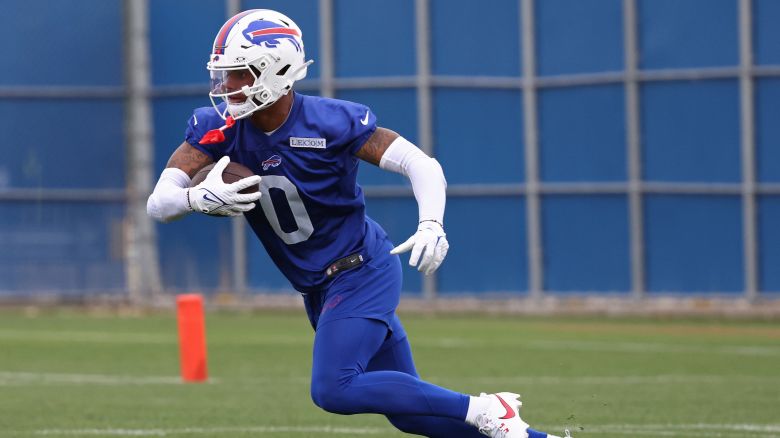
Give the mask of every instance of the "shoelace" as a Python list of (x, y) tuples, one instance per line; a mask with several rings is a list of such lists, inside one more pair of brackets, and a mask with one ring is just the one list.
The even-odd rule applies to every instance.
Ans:
[(476, 417), (476, 421), (478, 428), (479, 432), (492, 437), (493, 438), (506, 438), (506, 431), (500, 428), (493, 419), (486, 415), (481, 414)]

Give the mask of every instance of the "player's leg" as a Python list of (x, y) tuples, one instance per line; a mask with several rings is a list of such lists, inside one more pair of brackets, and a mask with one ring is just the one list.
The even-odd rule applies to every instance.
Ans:
[[(327, 411), (343, 414), (376, 413), (394, 417), (437, 417), (477, 425), (486, 435), (510, 438), (526, 438), (526, 424), (520, 419), (518, 411), (520, 403), (508, 393), (502, 399), (495, 397), (471, 397), (432, 384), (419, 379), (416, 374), (403, 372), (393, 369), (370, 369), (370, 363), (387, 345), (388, 325), (394, 325), (394, 311), (398, 303), (401, 286), (401, 268), (397, 256), (389, 256), (390, 243), (387, 249), (377, 252), (368, 264), (356, 270), (342, 274), (329, 288), (320, 307), (319, 317), (316, 323), (311, 391), (314, 402)], [(411, 431), (431, 425), (421, 426), (419, 419), (396, 420), (400, 426)], [(441, 427), (455, 427), (463, 431), (462, 426), (451, 426), (454, 422), (443, 422)], [(407, 367), (413, 368), (410, 352)], [(545, 437), (542, 433), (530, 438)], [(431, 431), (419, 429), (424, 433)]]
[(451, 391), (423, 381), (410, 374), (394, 371), (368, 371), (369, 362), (383, 344), (388, 334), (387, 325), (381, 321), (363, 318), (346, 318), (329, 321), (317, 327), (314, 344), (311, 393), (314, 403), (327, 411), (341, 414), (374, 413), (389, 415), (429, 415), (463, 420), (468, 406), (468, 396)]
[[(420, 435), (435, 438), (449, 438), (453, 437), (464, 438), (475, 438), (485, 436), (477, 428), (461, 419), (428, 416), (390, 415), (386, 417), (394, 426), (407, 433)], [(419, 378), (414, 362), (409, 342), (404, 329), (398, 317), (395, 315), (391, 323), (392, 335), (383, 345), (369, 363), (367, 371), (392, 370), (403, 372)], [(482, 402), (483, 398), (476, 398), (470, 397), (470, 408), (475, 410), (470, 414), (476, 418), (473, 422), (477, 423), (476, 417), (480, 414), (478, 406), (471, 406), (471, 402)], [(549, 435), (529, 428), (525, 430), (529, 438), (543, 438)], [(488, 396), (485, 400), (490, 400), (483, 409), (489, 409), (493, 403), (497, 407), (504, 406), (494, 402), (495, 396)]]
[(345, 414), (372, 413), (395, 415), (430, 415), (460, 419), (464, 418), (468, 404), (469, 397), (420, 380), (412, 375), (395, 371), (366, 372), (369, 362), (381, 348), (389, 333), (388, 329), (399, 301), (402, 282), (401, 266), (398, 257), (390, 254), (393, 245), (385, 239), (368, 262), (359, 268), (341, 273), (329, 287), (320, 311), (315, 334), (312, 373), (312, 398), (317, 405), (328, 411)]
[[(464, 421), (478, 427), (486, 436), (507, 438), (544, 438), (549, 436), (530, 429), (519, 417), (519, 402), (514, 394), (502, 393), (481, 397), (471, 397), (425, 382), (414, 375), (394, 370), (372, 370), (372, 359), (379, 353), (387, 338), (388, 330), (384, 322), (365, 318), (346, 318), (331, 321), (319, 326), (315, 335), (311, 393), (313, 401), (326, 411), (342, 414), (374, 413), (387, 415), (403, 431), (434, 437), (474, 436), (474, 428), (464, 427)], [(411, 356), (403, 358), (407, 353), (400, 351), (399, 359), (409, 360)], [(452, 421), (437, 421), (431, 417), (437, 417)], [(436, 426), (446, 431), (442, 435)]]
[[(388, 420), (397, 428), (405, 433), (420, 435), (432, 438), (477, 438), (485, 436), (476, 428), (466, 423), (463, 418), (453, 418), (433, 416), (407, 415), (387, 415)], [(370, 361), (367, 368), (367, 372), (393, 370), (419, 378), (414, 362), (409, 342), (404, 329), (399, 319), (396, 315), (391, 323), (392, 335), (383, 344), (379, 351)]]

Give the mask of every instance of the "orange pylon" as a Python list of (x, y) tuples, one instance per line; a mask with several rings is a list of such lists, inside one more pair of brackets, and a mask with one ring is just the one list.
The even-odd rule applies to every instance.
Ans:
[(207, 380), (207, 362), (203, 297), (198, 294), (185, 294), (177, 296), (177, 306), (180, 352), (181, 377), (186, 382), (201, 382)]

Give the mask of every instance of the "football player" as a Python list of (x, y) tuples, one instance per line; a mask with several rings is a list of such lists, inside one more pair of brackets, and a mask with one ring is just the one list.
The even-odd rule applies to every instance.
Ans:
[[(328, 412), (342, 414), (375, 413), (385, 415), (396, 428), (411, 434), (446, 438), (482, 436), (535, 438), (548, 436), (532, 429), (519, 417), (519, 395), (507, 392), (470, 396), (437, 386), (419, 379), (405, 331), (395, 312), (403, 283), (398, 253), (411, 251), (409, 264), (428, 275), (435, 271), (446, 257), (448, 244), (443, 227), (446, 182), (440, 164), (393, 130), (377, 126), (375, 116), (367, 106), (346, 101), (303, 95), (292, 90), (294, 82), (305, 77), (307, 70), (301, 29), (289, 18), (278, 12), (263, 9), (243, 11), (227, 21), (217, 34), (207, 66), (211, 76), (212, 107), (195, 109), (187, 127), (184, 142), (174, 151), (146, 205), (149, 216), (166, 223), (194, 211), (211, 215), (237, 216), (242, 213), (278, 268), (301, 294), (315, 334), (310, 394), (315, 404)], [(382, 228), (365, 214), (364, 196), (355, 178), (360, 160), (409, 177), (419, 208), (419, 225), (409, 240), (394, 248)], [(221, 173), (231, 160), (245, 165), (256, 174), (230, 184), (223, 183)], [(201, 167), (217, 162), (204, 181), (190, 189), (191, 179)], [(240, 194), (241, 189), (260, 184), (258, 193)]]

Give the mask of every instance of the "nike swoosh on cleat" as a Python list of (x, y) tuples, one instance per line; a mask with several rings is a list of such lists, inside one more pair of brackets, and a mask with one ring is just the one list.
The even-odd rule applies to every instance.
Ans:
[(496, 395), (495, 395), (501, 403), (506, 410), (506, 414), (503, 416), (498, 418), (503, 419), (509, 419), (514, 417), (515, 416), (515, 412), (514, 411), (508, 403), (503, 400), (500, 396)]

